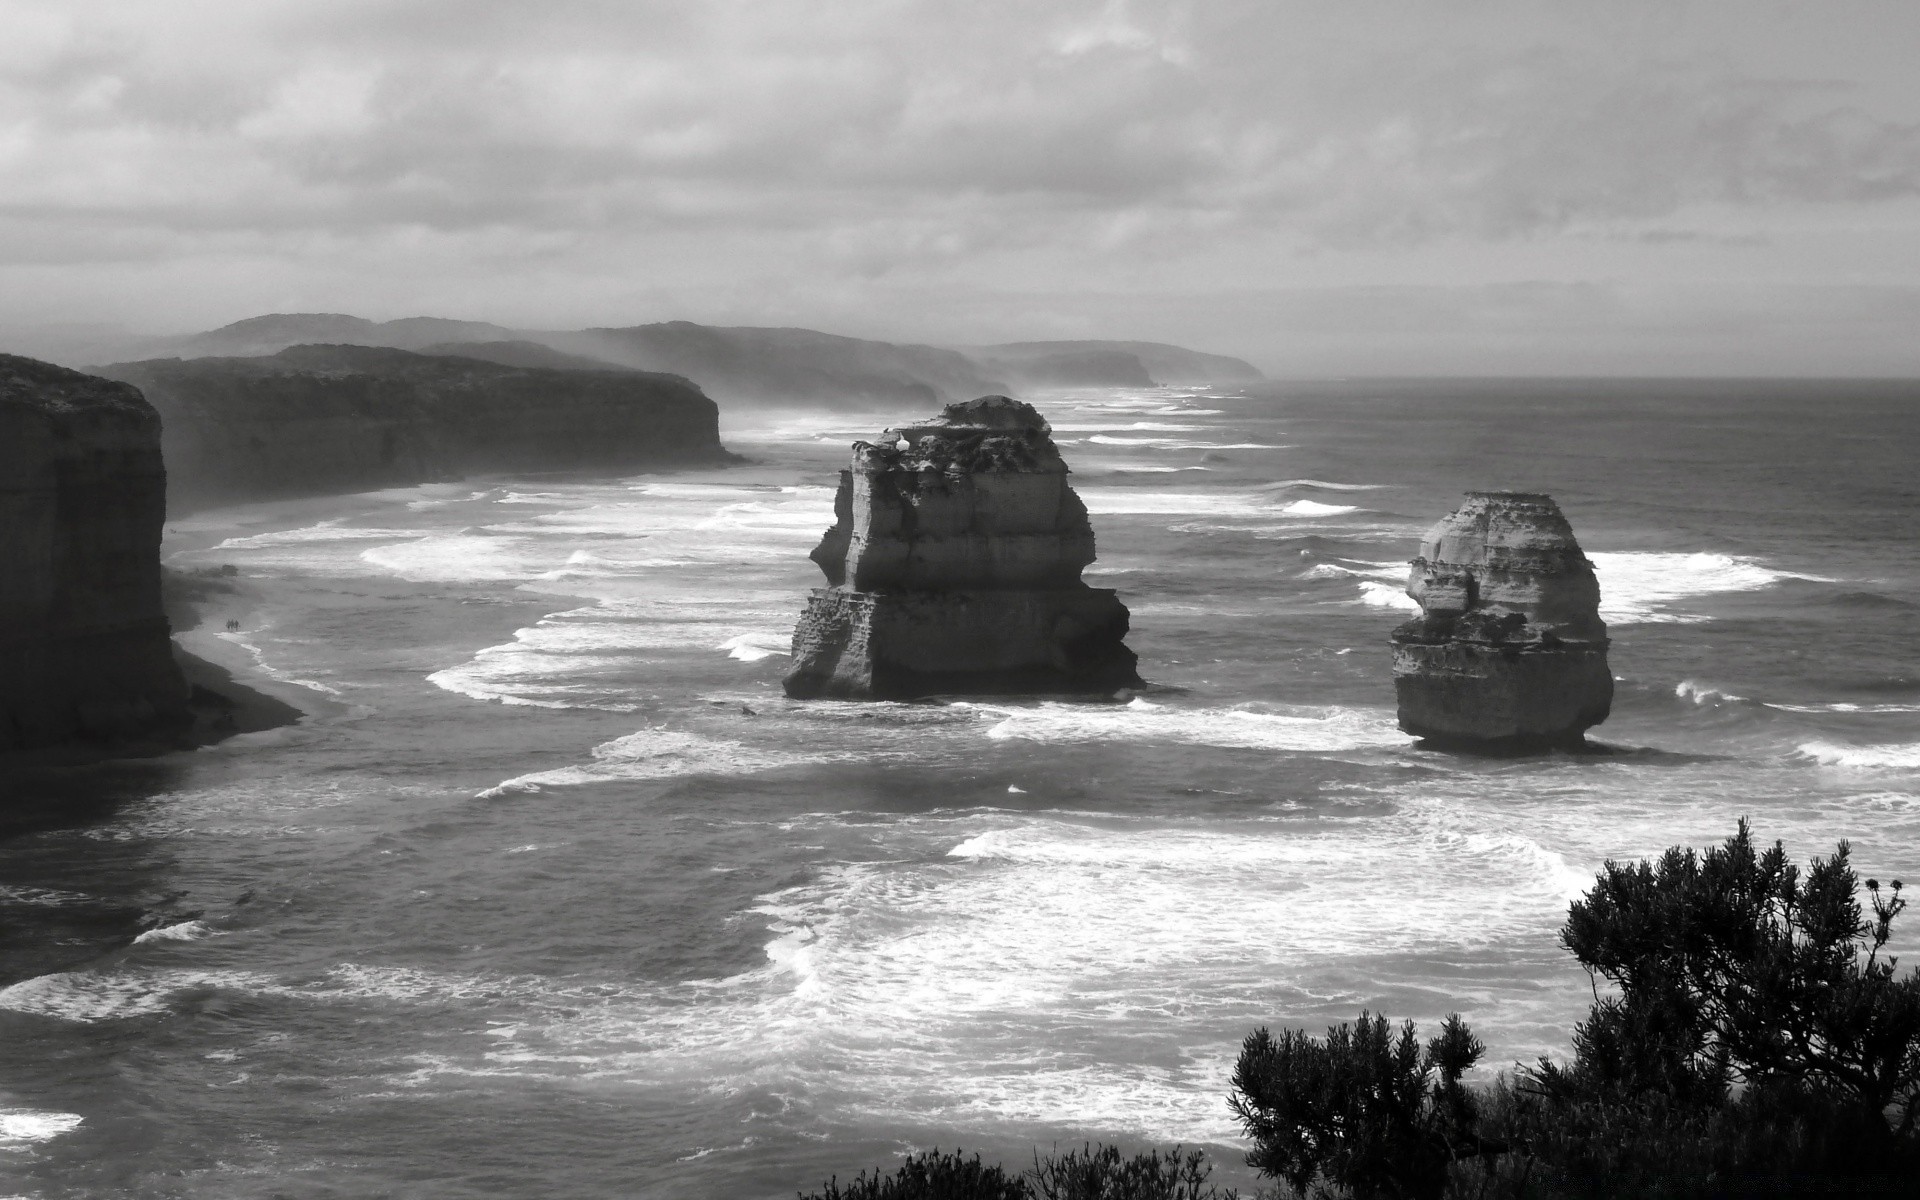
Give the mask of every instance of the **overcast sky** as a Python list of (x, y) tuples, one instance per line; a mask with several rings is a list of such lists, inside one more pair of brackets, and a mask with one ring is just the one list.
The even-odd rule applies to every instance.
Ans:
[(1920, 372), (1920, 0), (1725, 1), (1011, 0), (0, 0), (0, 329), (77, 320), (180, 332), (274, 310), (453, 316), (541, 328), (668, 320), (804, 325), (888, 339), (957, 342), (1088, 336), (1158, 338), (1242, 355), (1273, 372)]

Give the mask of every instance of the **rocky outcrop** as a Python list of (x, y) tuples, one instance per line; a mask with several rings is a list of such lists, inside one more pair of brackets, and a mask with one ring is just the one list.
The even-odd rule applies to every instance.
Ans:
[(1412, 563), (1407, 593), (1422, 606), (1422, 614), (1392, 633), (1393, 666), (1401, 729), (1440, 745), (1492, 749), (1577, 748), (1586, 730), (1608, 717), (1613, 691), (1606, 627), (1598, 615), (1599, 589), (1595, 575), (1558, 506), (1545, 494), (1472, 491), (1461, 506), (1429, 531)]
[(1113, 591), (1085, 586), (1079, 574), (1095, 558), (1094, 534), (1046, 423), (1032, 407), (998, 395), (955, 404), (927, 423), (888, 431), (877, 444), (857, 443), (836, 497), (836, 522), (812, 554), (831, 586), (815, 590), (793, 636), (793, 667), (785, 680), (787, 695), (898, 698), (939, 693), (1106, 692), (1140, 684), (1134, 654), (1124, 644), (1129, 615)]
[(190, 724), (189, 688), (173, 656), (169, 627), (162, 610), (159, 550), (166, 510), (159, 416), (135, 387), (12, 355), (0, 355), (0, 754), (81, 741), (103, 743), (175, 733)]
[(548, 369), (360, 346), (294, 346), (267, 357), (151, 360), (102, 368), (102, 373), (140, 386), (165, 420), (165, 446), (175, 510), (279, 497), (359, 491), (488, 473), (595, 469), (611, 471), (719, 463), (731, 460), (719, 443), (716, 406), (693, 383), (678, 377), (628, 371)]

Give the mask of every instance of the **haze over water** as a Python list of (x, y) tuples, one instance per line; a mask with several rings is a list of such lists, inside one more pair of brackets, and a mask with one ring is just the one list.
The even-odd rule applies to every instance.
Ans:
[[(261, 602), (190, 639), (302, 689), (317, 712), (303, 724), (171, 759), (69, 772), (44, 786), (118, 801), (82, 821), (0, 843), (0, 914), (33, 977), (0, 979), (0, 1185), (18, 1196), (780, 1196), (926, 1146), (961, 1144), (1018, 1163), (1051, 1141), (1209, 1142), (1220, 1180), (1245, 1181), (1224, 1092), (1239, 1038), (1258, 1024), (1324, 1026), (1369, 1007), (1427, 1023), (1458, 1009), (1488, 1043), (1490, 1067), (1561, 1053), (1592, 995), (1555, 933), (1603, 860), (1722, 839), (1741, 815), (1802, 859), (1849, 837), (1862, 875), (1920, 877), (1920, 492), (1910, 464), (1920, 419), (1910, 386), (1699, 383), (1286, 384), (1249, 393), (1164, 389), (1038, 395), (1093, 517), (1100, 552), (1088, 582), (1120, 589), (1149, 691), (1127, 702), (788, 703), (777, 686), (847, 443), (921, 414), (735, 413), (726, 440), (751, 466), (635, 479), (479, 481), (200, 514), (169, 526), (172, 566), (234, 565)], [(1405, 614), (1405, 559), (1464, 489), (1551, 491), (1598, 568), (1618, 690), (1602, 756), (1477, 760), (1423, 752), (1395, 728), (1385, 635)], [(179, 916), (131, 945), (110, 912), (128, 904)]]

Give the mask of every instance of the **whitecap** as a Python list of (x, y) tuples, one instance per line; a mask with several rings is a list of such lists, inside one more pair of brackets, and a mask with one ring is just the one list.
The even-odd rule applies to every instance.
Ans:
[(1797, 748), (1800, 754), (1821, 764), (1847, 768), (1911, 770), (1920, 768), (1920, 743), (1869, 745), (1853, 745), (1816, 741), (1802, 744)]
[(1821, 577), (1782, 571), (1765, 566), (1756, 558), (1715, 553), (1598, 552), (1588, 554), (1599, 580), (1601, 593), (1600, 616), (1609, 623), (1695, 623), (1709, 618), (1674, 609), (1675, 602), (1702, 595), (1763, 589), (1788, 578), (1829, 582)]
[(1401, 585), (1364, 580), (1359, 586), (1361, 591), (1360, 602), (1370, 606), (1419, 612), (1421, 606), (1407, 594)]
[(153, 928), (142, 933), (134, 939), (134, 944), (145, 944), (166, 941), (194, 941), (208, 936), (215, 932), (211, 926), (200, 920), (191, 920)]
[(1333, 707), (1308, 709), (1294, 715), (1230, 708), (1185, 709), (1158, 705), (1137, 698), (1123, 706), (1045, 703), (1033, 708), (991, 709), (1003, 718), (986, 732), (991, 739), (1025, 739), (1045, 743), (1160, 740), (1189, 744), (1282, 751), (1327, 752), (1408, 745), (1412, 739), (1397, 728), (1390, 714), (1383, 711)]
[(1676, 696), (1702, 706), (1745, 702), (1746, 698), (1712, 686), (1689, 679), (1680, 681), (1675, 688)]
[(591, 763), (516, 776), (478, 794), (479, 798), (490, 799), (517, 793), (534, 794), (553, 788), (698, 775), (742, 775), (791, 766), (861, 757), (845, 753), (799, 754), (763, 749), (738, 742), (663, 729), (644, 729), (591, 748)]
[(84, 1118), (78, 1114), (38, 1110), (0, 1110), (0, 1151), (25, 1149), (30, 1144), (47, 1140), (70, 1132), (82, 1125)]
[(783, 631), (746, 633), (730, 638), (720, 644), (715, 648), (727, 651), (729, 657), (740, 661), (753, 662), (777, 655), (789, 655), (791, 651), (791, 635)]
[(1359, 506), (1331, 505), (1303, 499), (1294, 501), (1283, 506), (1279, 511), (1285, 514), (1295, 516), (1334, 516), (1359, 511)]

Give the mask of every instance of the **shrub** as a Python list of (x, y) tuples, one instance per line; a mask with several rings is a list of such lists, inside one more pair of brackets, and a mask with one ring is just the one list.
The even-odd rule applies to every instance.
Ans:
[(1126, 1159), (1118, 1148), (1108, 1145), (1089, 1145), (1043, 1158), (1036, 1152), (1033, 1170), (1022, 1176), (1008, 1175), (1002, 1167), (936, 1150), (911, 1156), (891, 1175), (861, 1173), (852, 1184), (843, 1187), (834, 1180), (801, 1200), (1237, 1200), (1237, 1192), (1221, 1191), (1206, 1181), (1212, 1170), (1199, 1151), (1183, 1152), (1179, 1146), (1164, 1155), (1156, 1149)]
[(1410, 1021), (1394, 1033), (1385, 1017), (1362, 1013), (1357, 1023), (1330, 1028), (1324, 1041), (1297, 1031), (1284, 1031), (1276, 1040), (1265, 1027), (1246, 1038), (1232, 1078), (1231, 1108), (1254, 1146), (1246, 1158), (1251, 1166), (1305, 1194), (1318, 1183), (1342, 1188), (1361, 1200), (1377, 1197), (1436, 1198), (1443, 1194), (1450, 1165), (1465, 1159), (1502, 1152), (1506, 1147), (1479, 1135), (1476, 1098), (1459, 1082), (1484, 1049), (1456, 1013), (1422, 1051)]
[(882, 1176), (877, 1168), (870, 1178), (864, 1171), (844, 1189), (837, 1182), (837, 1176), (816, 1193), (802, 1196), (802, 1200), (1030, 1200), (1031, 1194), (1023, 1178), (1007, 1175), (999, 1165), (984, 1165), (977, 1155), (963, 1159), (960, 1152), (946, 1153), (936, 1150), (909, 1156), (903, 1165), (890, 1176)]
[(1920, 972), (1896, 978), (1896, 961), (1882, 954), (1905, 903), (1898, 880), (1887, 889), (1868, 879), (1872, 919), (1863, 914), (1846, 842), (1803, 874), (1778, 843), (1759, 853), (1744, 819), (1731, 839), (1704, 855), (1672, 848), (1655, 864), (1607, 864), (1589, 895), (1573, 904), (1561, 940), (1587, 970), (1618, 987), (1620, 995), (1601, 1000), (1575, 1032), (1575, 1061), (1565, 1069), (1543, 1060), (1532, 1076), (1543, 1095), (1567, 1101), (1627, 1103), (1653, 1096), (1678, 1108), (1726, 1109), (1729, 1084), (1743, 1084), (1741, 1102), (1763, 1124), (1791, 1111), (1799, 1128), (1823, 1107), (1837, 1124), (1858, 1125), (1884, 1146), (1913, 1137), (1920, 1114)]

